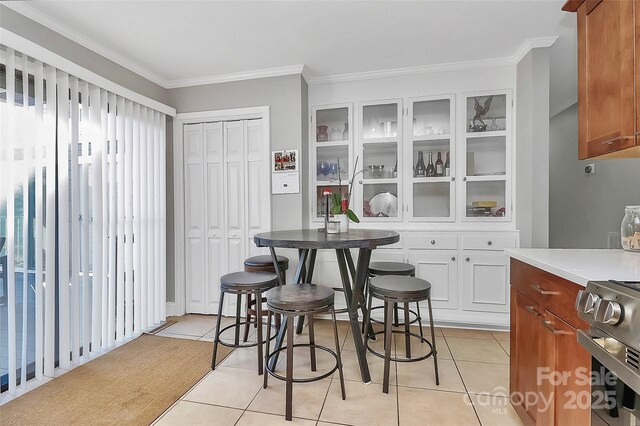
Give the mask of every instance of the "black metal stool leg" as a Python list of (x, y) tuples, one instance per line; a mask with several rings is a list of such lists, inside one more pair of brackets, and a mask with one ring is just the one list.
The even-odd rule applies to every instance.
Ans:
[(384, 368), (383, 389), (383, 393), (388, 394), (389, 392), (390, 359), (391, 357), (391, 338), (393, 333), (392, 320), (393, 313), (394, 303), (385, 301), (385, 312), (387, 313), (386, 318), (384, 335), (385, 341), (385, 349)]
[(212, 357), (211, 370), (215, 370), (216, 359), (218, 344), (220, 336), (220, 329), (222, 314), (224, 298), (224, 292), (221, 292), (220, 295), (218, 314), (216, 322), (216, 333), (215, 331), (213, 350)]
[[(314, 324), (313, 315), (307, 315), (308, 320), (309, 340), (309, 345), (314, 345), (315, 343), (314, 328)], [(317, 371), (315, 346), (310, 346), (310, 357), (311, 371)]]
[[(266, 335), (264, 360), (264, 364), (265, 368), (268, 368), (268, 364), (269, 358), (270, 348), (271, 328), (272, 314), (269, 309), (267, 312), (267, 324)], [(264, 373), (263, 388), (266, 389), (268, 384), (268, 378), (269, 374), (267, 370)]]
[(393, 318), (394, 316), (393, 326), (395, 327), (399, 326), (399, 312), (398, 305), (395, 303), (393, 303)]
[(262, 343), (263, 345), (262, 326), (262, 293), (258, 291), (255, 295), (256, 299), (256, 317), (257, 333), (258, 365), (258, 374), (261, 375), (263, 374), (263, 350)]
[(341, 350), (339, 340), (337, 325), (335, 311), (335, 310), (332, 306), (331, 311), (333, 328), (336, 348), (336, 352), (338, 368), (340, 380), (341, 387), (342, 399), (345, 400), (346, 398), (345, 384), (344, 381), (342, 364), (341, 357)]
[(287, 355), (286, 364), (286, 399), (285, 420), (292, 421), (292, 401), (293, 379), (293, 368), (294, 362), (293, 351), (294, 329), (294, 324), (293, 317), (289, 317), (287, 323), (286, 337), (287, 341), (286, 349)]
[(410, 344), (411, 338), (410, 334), (409, 309), (409, 303), (405, 302), (404, 305), (404, 317), (405, 339), (405, 354), (406, 358), (411, 358), (411, 349)]
[(245, 318), (246, 322), (244, 329), (243, 342), (247, 342), (249, 333), (249, 328), (251, 317), (250, 313), (249, 313), (251, 306), (251, 295), (247, 295), (246, 308), (246, 314)]
[[(431, 299), (430, 295), (427, 301), (428, 303), (429, 317), (431, 333), (432, 343), (432, 347), (434, 362), (435, 375), (436, 385), (439, 385), (439, 376), (437, 358), (436, 340), (434, 327), (433, 322), (432, 308)], [(420, 323), (420, 327), (422, 327), (421, 322)]]
[(241, 314), (241, 310), (242, 296), (241, 294), (237, 294), (236, 313), (235, 319), (236, 323), (235, 332), (234, 343), (236, 346), (239, 345), (240, 332)]
[(416, 308), (417, 318), (419, 326), (419, 331), (421, 338), (424, 338), (423, 329), (421, 319), (422, 321), (420, 310), (419, 302), (416, 302)]
[(372, 300), (373, 298), (371, 292), (368, 295), (367, 307), (366, 308), (364, 320), (364, 329), (363, 333), (365, 337), (364, 343), (364, 347), (367, 348), (368, 346), (369, 336), (371, 331), (372, 325), (370, 319), (371, 312), (372, 306)]

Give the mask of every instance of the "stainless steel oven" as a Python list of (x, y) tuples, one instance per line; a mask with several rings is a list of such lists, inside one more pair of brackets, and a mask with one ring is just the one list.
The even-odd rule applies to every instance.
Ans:
[(588, 350), (592, 357), (591, 375), (592, 393), (591, 397), (592, 425), (640, 425), (640, 348), (640, 282), (620, 281), (590, 281), (585, 290), (579, 292), (576, 302), (576, 308), (580, 317), (590, 324), (589, 330), (578, 330), (578, 342)]

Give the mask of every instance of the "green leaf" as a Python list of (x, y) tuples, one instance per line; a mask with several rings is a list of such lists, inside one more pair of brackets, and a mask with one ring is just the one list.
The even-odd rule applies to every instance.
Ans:
[(336, 192), (333, 192), (332, 195), (332, 200), (333, 208), (338, 207), (339, 210), (341, 206), (341, 199), (340, 195)]
[(356, 214), (350, 209), (347, 209), (346, 212), (345, 212), (350, 220), (356, 223), (360, 223), (360, 221)]

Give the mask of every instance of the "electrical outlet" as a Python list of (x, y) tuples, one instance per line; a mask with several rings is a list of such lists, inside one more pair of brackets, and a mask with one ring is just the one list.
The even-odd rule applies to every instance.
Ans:
[(589, 164), (585, 166), (585, 173), (588, 174), (595, 174), (596, 172), (595, 168), (595, 164)]

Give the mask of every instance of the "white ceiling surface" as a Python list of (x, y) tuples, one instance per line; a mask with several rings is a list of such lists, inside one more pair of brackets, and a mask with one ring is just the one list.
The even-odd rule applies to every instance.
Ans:
[(575, 15), (560, 11), (563, 1), (475, 1), (388, 1), (384, 2), (356, 1), (235, 2), (199, 1), (39, 1), (21, 2), (23, 8), (33, 9), (52, 26), (66, 28), (71, 34), (88, 39), (103, 54), (112, 52), (119, 58), (166, 87), (177, 86), (195, 79), (305, 64), (309, 76), (318, 77), (429, 65), (511, 57), (527, 38), (560, 36), (552, 49), (551, 98), (552, 111), (576, 102), (577, 49)]

